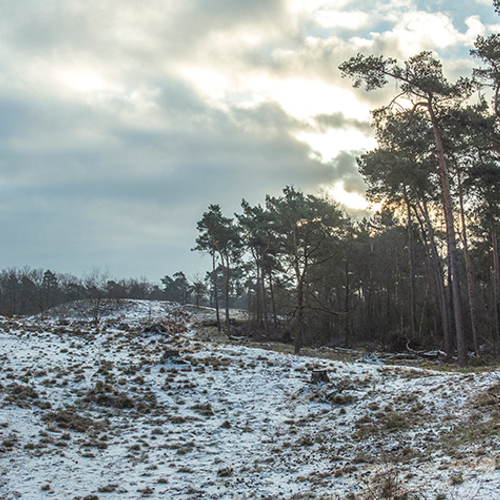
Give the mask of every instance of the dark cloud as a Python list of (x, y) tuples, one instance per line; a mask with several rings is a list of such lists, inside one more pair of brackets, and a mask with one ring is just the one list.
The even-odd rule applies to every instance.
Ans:
[[(78, 105), (64, 106), (57, 98), (44, 104), (24, 100), (0, 102), (0, 129), (5, 131), (2, 138), (5, 147), (0, 166), (0, 175), (6, 183), (0, 191), (3, 200), (1, 226), (7, 234), (18, 228), (16, 236), (4, 242), (3, 254), (11, 265), (27, 263), (53, 268), (69, 268), (72, 261), (78, 269), (104, 263), (114, 272), (124, 272), (119, 261), (127, 262), (132, 275), (162, 273), (162, 255), (172, 247), (183, 246), (187, 254), (175, 265), (201, 265), (199, 259), (188, 252), (196, 236), (196, 222), (209, 203), (220, 203), (229, 214), (238, 210), (242, 197), (261, 203), (266, 193), (277, 193), (288, 183), (312, 189), (331, 180), (332, 168), (310, 158), (311, 149), (294, 138), (292, 132), (302, 125), (286, 114), (277, 104), (267, 103), (248, 109), (235, 107), (223, 112), (204, 103), (190, 88), (173, 80), (162, 88), (157, 103), (166, 125), (149, 131), (133, 123), (116, 122), (93, 108)], [(78, 140), (81, 129), (93, 129), (102, 139), (93, 143)], [(143, 260), (141, 256), (156, 253), (159, 257)], [(10, 116), (17, 117), (9, 131)]]
[(366, 186), (358, 170), (357, 165), (356, 157), (360, 155), (355, 152), (348, 152), (342, 151), (331, 161), (335, 172), (335, 178), (343, 181), (343, 186), (346, 191), (364, 194)]
[(371, 123), (350, 118), (346, 118), (342, 112), (335, 112), (337, 113), (325, 114), (320, 114), (315, 116), (314, 119), (321, 131), (325, 131), (329, 129), (340, 129), (352, 127), (366, 134), (370, 134), (372, 132)]

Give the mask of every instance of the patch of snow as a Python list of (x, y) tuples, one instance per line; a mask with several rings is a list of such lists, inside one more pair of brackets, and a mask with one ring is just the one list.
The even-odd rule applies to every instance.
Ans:
[[(441, 493), (448, 498), (492, 499), (500, 497), (498, 410), (500, 406), (500, 373), (447, 373), (410, 367), (336, 361), (296, 356), (240, 345), (217, 345), (198, 340), (191, 323), (214, 316), (210, 310), (199, 311), (164, 302), (122, 301), (100, 311), (98, 329), (92, 322), (92, 303), (62, 308), (43, 318), (0, 319), (0, 499), (75, 499), (93, 495), (108, 499), (165, 498), (187, 499), (219, 499), (366, 498), (388, 478), (399, 484), (399, 491), (430, 499)], [(327, 370), (329, 383), (311, 384), (312, 370)], [(152, 324), (164, 325), (165, 331), (158, 333), (145, 331)]]

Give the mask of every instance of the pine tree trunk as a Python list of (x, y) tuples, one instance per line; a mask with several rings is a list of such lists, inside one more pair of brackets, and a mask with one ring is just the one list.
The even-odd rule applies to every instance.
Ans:
[(491, 236), (492, 240), (493, 262), (493, 281), (494, 303), (495, 319), (494, 317), (495, 327), (495, 334), (496, 338), (497, 348), (500, 340), (500, 264), (498, 250), (498, 238), (494, 222), (492, 222), (492, 229)]
[(464, 332), (462, 318), (460, 283), (458, 260), (454, 222), (452, 201), (449, 177), (440, 130), (439, 130), (437, 118), (435, 115), (431, 99), (429, 97), (428, 108), (431, 119), (439, 163), (440, 176), (441, 180), (443, 200), (443, 205), (445, 218), (449, 258), (452, 283), (453, 309), (454, 313), (458, 362), (461, 367), (467, 365), (467, 349)]
[(259, 329), (262, 325), (262, 310), (261, 306), (262, 302), (261, 297), (261, 272), (259, 264), (257, 258), (256, 260), (256, 302), (255, 306), (256, 310), (256, 324)]
[(267, 339), (269, 337), (269, 325), (267, 297), (265, 283), (265, 276), (263, 270), (261, 273), (261, 297), (262, 303), (263, 321), (264, 331)]
[(411, 338), (415, 338), (416, 328), (416, 320), (415, 291), (415, 285), (414, 254), (413, 250), (414, 242), (413, 244), (412, 222), (410, 205), (408, 199), (406, 199), (407, 211), (407, 220), (408, 242), (409, 242), (408, 247), (410, 275), (410, 285), (409, 289), (410, 295), (410, 328)]
[(345, 272), (346, 277), (345, 286), (344, 308), (345, 318), (344, 346), (345, 348), (349, 347), (350, 339), (350, 329), (349, 318), (350, 298), (350, 294), (351, 290), (350, 290), (349, 267), (349, 261), (350, 260), (346, 259)]
[(226, 302), (225, 306), (226, 322), (226, 327), (228, 334), (230, 331), (230, 324), (229, 301), (229, 292), (230, 274), (229, 259), (226, 255), (225, 277), (225, 296)]
[(221, 330), (220, 314), (219, 310), (218, 291), (217, 286), (216, 265), (216, 260), (215, 253), (214, 251), (212, 255), (213, 259), (213, 281), (214, 299), (216, 311), (216, 316), (217, 328), (220, 333)]
[(272, 310), (273, 320), (273, 324), (276, 329), (278, 322), (277, 318), (276, 305), (274, 291), (272, 275), (272, 271), (269, 271), (268, 277), (271, 300)]
[(299, 276), (297, 292), (297, 320), (296, 329), (294, 337), (294, 353), (299, 356), (302, 345), (303, 327), (303, 305), (304, 300), (303, 279)]
[(467, 229), (465, 219), (463, 199), (463, 193), (461, 181), (460, 171), (457, 171), (458, 188), (461, 220), (462, 238), (466, 269), (468, 290), (468, 297), (470, 312), (471, 325), (474, 349), (476, 355), (479, 355), (479, 346), (476, 311), (476, 289), (473, 268), (468, 249)]
[(447, 355), (451, 355), (451, 347), (450, 322), (445, 288), (443, 271), (436, 245), (435, 240), (434, 230), (429, 216), (426, 202), (424, 199), (422, 206), (418, 206), (424, 218), (427, 230), (428, 240), (431, 251), (436, 286), (439, 306), (441, 314), (441, 319), (443, 332), (444, 348)]

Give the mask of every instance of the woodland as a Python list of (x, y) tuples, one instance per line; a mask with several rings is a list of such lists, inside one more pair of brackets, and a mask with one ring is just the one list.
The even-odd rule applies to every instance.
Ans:
[[(232, 288), (231, 277), (244, 254), (250, 310), (254, 324), (267, 334), (286, 318), (297, 354), (303, 345), (348, 345), (363, 342), (385, 349), (439, 349), (465, 366), (471, 357), (497, 356), (500, 338), (500, 269), (498, 247), (500, 193), (499, 143), (500, 95), (500, 35), (495, 34), (477, 39), (471, 54), (480, 64), (473, 74), (450, 83), (444, 75), (442, 64), (430, 51), (421, 52), (400, 65), (394, 58), (359, 54), (338, 66), (343, 75), (367, 91), (376, 91), (391, 82), (398, 89), (389, 104), (372, 112), (377, 148), (358, 157), (359, 171), (368, 185), (367, 199), (383, 204), (379, 214), (358, 222), (325, 198), (302, 193), (293, 187), (286, 187), (280, 197), (267, 196), (264, 205), (251, 206), (243, 200), (241, 213), (233, 219), (223, 215), (218, 205), (211, 205), (198, 224), (197, 249), (213, 256), (213, 274), (221, 267), (221, 287), (227, 309)], [(217, 279), (211, 284), (218, 298)], [(495, 1), (495, 9), (500, 12), (500, 3)], [(226, 328), (230, 326), (226, 309)]]

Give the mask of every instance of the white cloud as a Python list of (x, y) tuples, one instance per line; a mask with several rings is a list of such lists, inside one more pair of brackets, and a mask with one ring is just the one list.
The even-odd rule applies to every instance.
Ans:
[(354, 2), (351, 0), (290, 0), (289, 6), (291, 11), (299, 18), (302, 23), (307, 19), (312, 21), (319, 26), (324, 28), (359, 29), (367, 25), (369, 18), (368, 13), (358, 10), (347, 10)]
[(346, 191), (344, 187), (343, 182), (336, 182), (334, 186), (327, 189), (328, 194), (330, 195), (333, 200), (341, 204), (350, 209), (357, 210), (367, 210), (371, 209), (376, 212), (377, 208), (372, 207), (372, 205), (361, 193), (355, 192), (350, 192)]
[(407, 58), (423, 50), (432, 50), (437, 51), (453, 47), (472, 46), (476, 37), (485, 33), (486, 29), (478, 15), (466, 17), (465, 22), (468, 28), (465, 33), (460, 32), (454, 25), (450, 17), (440, 12), (433, 12), (414, 11), (404, 13), (396, 18), (394, 28), (381, 32), (372, 32), (370, 37), (353, 37), (351, 42), (360, 49), (370, 49), (388, 55), (395, 55), (400, 57)]
[(462, 42), (462, 37), (449, 18), (445, 15), (441, 13), (412, 12), (403, 15), (392, 30), (381, 33), (373, 33), (373, 40), (375, 45), (383, 50), (388, 49), (392, 52), (396, 52), (405, 58), (409, 57), (423, 50), (431, 50), (442, 49)]
[(338, 130), (330, 130), (324, 133), (308, 132), (302, 132), (297, 134), (297, 138), (311, 145), (312, 149), (320, 154), (323, 161), (329, 162), (339, 155), (343, 151), (364, 151), (372, 149), (376, 146), (376, 142), (373, 136), (369, 136), (353, 128), (345, 128)]
[(228, 109), (224, 101), (229, 89), (235, 90), (236, 80), (231, 76), (230, 72), (225, 72), (216, 67), (204, 66), (197, 64), (187, 64), (180, 64), (177, 69), (178, 74), (184, 79), (208, 102), (215, 107), (219, 107), (223, 109)]
[(369, 16), (367, 13), (356, 11), (351, 11), (347, 12), (335, 10), (331, 10), (327, 11), (318, 11), (314, 13), (313, 17), (317, 24), (322, 27), (331, 29), (336, 28), (357, 30), (369, 26)]
[(106, 80), (102, 75), (90, 68), (76, 66), (76, 67), (67, 66), (55, 70), (55, 78), (71, 89), (83, 93), (112, 91), (115, 92), (120, 90), (120, 87)]
[(345, 110), (347, 117), (363, 120), (369, 119), (369, 109), (359, 102), (351, 91), (343, 89), (317, 79), (310, 79), (303, 77), (280, 79), (270, 79), (266, 77), (253, 80), (252, 87), (258, 89), (259, 94), (266, 94), (272, 100), (277, 102), (290, 114), (298, 119), (305, 120), (317, 114), (334, 112), (341, 109)]
[(288, 6), (290, 11), (296, 16), (300, 18), (313, 18), (322, 12), (337, 11), (353, 3), (353, 0), (288, 0)]
[(464, 38), (467, 44), (473, 45), (477, 37), (485, 35), (486, 31), (486, 27), (484, 25), (481, 21), (479, 16), (476, 15), (468, 17), (465, 21), (466, 25), (468, 26), (468, 30), (465, 34)]
[(494, 24), (487, 24), (486, 26), (486, 30), (490, 33), (499, 33), (500, 31), (500, 24), (496, 23)]

